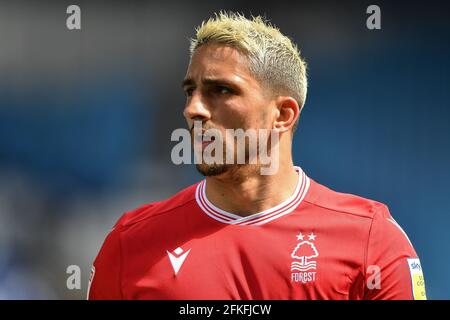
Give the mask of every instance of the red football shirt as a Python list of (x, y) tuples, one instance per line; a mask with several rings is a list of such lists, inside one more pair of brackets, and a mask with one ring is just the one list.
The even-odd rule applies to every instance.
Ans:
[(122, 216), (107, 237), (94, 263), (88, 294), (88, 299), (414, 299), (425, 299), (425, 291), (420, 262), (407, 236), (391, 216), (386, 206), (380, 203), (349, 194), (337, 193), (308, 178), (300, 168), (296, 167), (299, 177), (297, 188), (289, 199), (269, 210), (243, 217), (221, 210), (208, 201), (205, 192), (206, 180), (189, 187), (167, 200), (143, 206)]

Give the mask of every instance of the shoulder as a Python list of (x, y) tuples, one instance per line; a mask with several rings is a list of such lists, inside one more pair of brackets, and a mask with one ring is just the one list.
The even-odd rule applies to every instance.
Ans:
[(304, 201), (318, 208), (334, 212), (372, 220), (377, 217), (391, 218), (387, 205), (377, 201), (352, 194), (339, 192), (333, 190), (310, 179), (310, 191), (307, 195)]
[(339, 225), (343, 225), (352, 226), (352, 231), (362, 231), (361, 235), (375, 239), (388, 238), (392, 241), (399, 241), (402, 247), (412, 248), (411, 242), (404, 230), (396, 221), (392, 216), (387, 205), (380, 202), (362, 197), (352, 194), (336, 192), (310, 179), (310, 189), (304, 201), (321, 211), (332, 215), (334, 219), (329, 218)]
[(195, 190), (198, 184), (197, 183), (180, 191), (176, 194), (171, 197), (161, 201), (145, 204), (130, 211), (124, 213), (114, 226), (114, 230), (122, 229), (139, 223), (155, 217), (169, 213), (178, 208), (189, 204), (190, 202), (195, 201)]

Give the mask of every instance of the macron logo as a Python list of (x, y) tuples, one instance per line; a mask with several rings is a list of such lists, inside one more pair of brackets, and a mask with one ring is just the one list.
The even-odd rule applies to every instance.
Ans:
[(177, 275), (177, 274), (185, 260), (189, 253), (191, 249), (185, 252), (182, 248), (178, 247), (173, 252), (174, 254), (166, 250), (167, 253), (174, 271), (174, 274)]

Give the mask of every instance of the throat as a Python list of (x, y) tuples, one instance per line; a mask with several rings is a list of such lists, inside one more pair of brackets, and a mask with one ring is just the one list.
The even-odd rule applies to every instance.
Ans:
[(241, 217), (245, 217), (264, 212), (281, 204), (293, 196), (298, 188), (299, 180), (299, 174), (293, 167), (291, 172), (282, 177), (272, 176), (263, 176), (259, 175), (247, 178), (239, 182), (232, 179), (216, 179), (212, 177), (206, 179), (205, 192), (206, 200), (219, 209)]

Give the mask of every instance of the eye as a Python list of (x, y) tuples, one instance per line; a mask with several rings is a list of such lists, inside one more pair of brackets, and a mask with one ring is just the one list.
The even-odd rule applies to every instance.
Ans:
[(194, 89), (195, 88), (187, 88), (183, 91), (185, 91), (185, 94), (187, 97), (191, 97), (193, 93)]
[(216, 93), (223, 95), (230, 94), (232, 93), (232, 90), (230, 88), (223, 86), (217, 86), (216, 89)]

